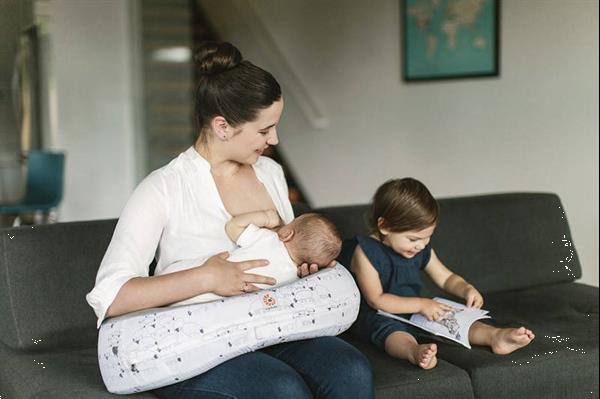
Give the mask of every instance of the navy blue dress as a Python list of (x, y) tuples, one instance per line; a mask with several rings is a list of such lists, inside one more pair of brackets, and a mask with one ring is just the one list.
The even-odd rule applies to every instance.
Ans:
[[(359, 235), (352, 239), (344, 241), (342, 250), (338, 261), (350, 269), (352, 255), (357, 245), (359, 245), (372, 265), (378, 272), (382, 287), (384, 292), (400, 296), (413, 297), (419, 297), (422, 285), (420, 275), (421, 271), (428, 263), (431, 257), (431, 246), (427, 245), (424, 249), (412, 258), (408, 259), (397, 253), (390, 247), (371, 237)], [(386, 338), (395, 331), (401, 331), (410, 332), (414, 331), (411, 326), (394, 319), (378, 315), (377, 310), (370, 307), (362, 297), (358, 319), (351, 328), (351, 332), (360, 339), (371, 342), (383, 350)], [(402, 316), (408, 318), (411, 314)]]

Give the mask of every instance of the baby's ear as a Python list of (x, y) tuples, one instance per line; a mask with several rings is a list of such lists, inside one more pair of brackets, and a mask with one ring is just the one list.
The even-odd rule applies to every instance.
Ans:
[(292, 228), (288, 228), (284, 227), (278, 230), (278, 234), (279, 238), (282, 242), (286, 242), (290, 241), (293, 237), (295, 233), (295, 232)]

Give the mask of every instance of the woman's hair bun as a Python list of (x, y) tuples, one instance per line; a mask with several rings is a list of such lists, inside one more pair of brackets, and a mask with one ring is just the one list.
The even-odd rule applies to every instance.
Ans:
[(228, 42), (211, 42), (205, 42), (200, 45), (195, 54), (194, 59), (198, 72), (204, 75), (212, 75), (235, 67), (243, 60), (242, 56), (240, 52), (235, 46)]

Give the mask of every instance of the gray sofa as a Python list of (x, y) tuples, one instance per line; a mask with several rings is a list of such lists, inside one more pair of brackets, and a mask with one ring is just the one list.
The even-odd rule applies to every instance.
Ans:
[[(534, 330), (536, 338), (529, 346), (508, 356), (496, 356), (486, 348), (475, 347), (470, 350), (451, 343), (439, 342), (439, 364), (434, 370), (424, 371), (407, 363), (390, 358), (368, 345), (356, 342), (347, 334), (342, 335), (365, 353), (372, 363), (378, 398), (598, 398), (598, 288), (574, 282), (582, 273), (563, 208), (558, 197), (552, 194), (516, 193), (446, 199), (441, 200), (441, 221), (433, 240), (433, 247), (446, 264), (478, 287), (486, 300), (484, 307), (490, 311), (497, 325), (525, 325)], [(97, 269), (117, 220), (102, 220), (39, 226), (28, 226), (0, 230), (0, 393), (1, 399), (24, 398), (115, 398), (104, 389), (97, 364), (95, 316), (83, 297), (92, 287)], [(317, 209), (333, 218), (345, 237), (366, 232), (363, 221), (367, 205)], [(131, 395), (137, 398), (154, 398), (153, 393)], [(427, 289), (429, 295), (439, 294), (429, 285)], [(298, 213), (306, 211), (307, 207), (295, 207)]]

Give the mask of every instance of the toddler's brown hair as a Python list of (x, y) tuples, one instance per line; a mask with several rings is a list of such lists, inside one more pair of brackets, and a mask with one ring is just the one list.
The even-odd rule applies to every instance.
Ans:
[(400, 179), (392, 179), (387, 181), (377, 189), (372, 201), (370, 216), (368, 222), (371, 233), (379, 235), (379, 228), (385, 228), (393, 232), (418, 231), (438, 223), (439, 211), (439, 205), (425, 185), (414, 178), (407, 177)]

